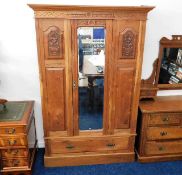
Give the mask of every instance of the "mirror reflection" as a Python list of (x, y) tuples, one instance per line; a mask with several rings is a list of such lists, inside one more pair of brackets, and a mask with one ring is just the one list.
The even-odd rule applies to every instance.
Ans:
[(103, 124), (103, 109), (104, 87), (104, 81), (105, 59), (105, 27), (81, 27), (77, 29), (78, 43), (78, 70), (79, 76), (78, 74), (79, 82), (79, 126), (80, 130), (86, 130), (101, 129)]
[(161, 65), (159, 77), (159, 84), (175, 84), (182, 83), (182, 48), (164, 48), (163, 51), (163, 53)]

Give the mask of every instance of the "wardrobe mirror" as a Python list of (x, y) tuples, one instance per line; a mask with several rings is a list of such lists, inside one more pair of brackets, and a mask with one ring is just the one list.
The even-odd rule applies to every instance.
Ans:
[(180, 35), (172, 35), (172, 39), (170, 40), (166, 38), (162, 38), (160, 41), (160, 51), (159, 55), (158, 74), (158, 87), (161, 89), (178, 89), (182, 88), (182, 36)]
[(80, 130), (91, 130), (102, 129), (103, 125), (103, 115), (104, 81), (105, 59), (105, 27), (80, 27), (77, 29), (78, 43), (78, 65), (79, 97), (79, 126)]

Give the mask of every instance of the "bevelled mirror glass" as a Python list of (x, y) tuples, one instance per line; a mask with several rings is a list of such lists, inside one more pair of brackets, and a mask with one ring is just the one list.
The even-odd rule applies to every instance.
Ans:
[(162, 38), (160, 42), (159, 65), (158, 66), (158, 87), (161, 89), (175, 89), (182, 88), (182, 36), (180, 35), (173, 35), (172, 38), (172, 40), (170, 40), (166, 38)]
[(103, 115), (104, 81), (105, 59), (105, 27), (80, 27), (77, 29), (78, 43), (78, 63), (79, 93), (79, 121), (79, 130), (94, 130), (103, 128)]

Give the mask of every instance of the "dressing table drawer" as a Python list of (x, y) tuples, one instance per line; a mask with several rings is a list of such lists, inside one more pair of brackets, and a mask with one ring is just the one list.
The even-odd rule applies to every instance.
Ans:
[(182, 117), (182, 114), (178, 113), (159, 113), (155, 114), (150, 114), (149, 120), (148, 123), (149, 126), (164, 125), (179, 125)]
[(175, 154), (182, 153), (182, 140), (178, 141), (174, 141), (158, 142), (154, 141), (152, 142), (147, 142), (145, 148), (145, 154), (148, 155), (153, 155), (168, 154)]
[(148, 127), (147, 132), (147, 140), (158, 140), (173, 139), (182, 139), (182, 127)]

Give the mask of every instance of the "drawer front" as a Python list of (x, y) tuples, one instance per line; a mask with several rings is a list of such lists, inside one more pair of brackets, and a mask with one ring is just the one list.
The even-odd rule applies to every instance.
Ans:
[(129, 141), (130, 141), (129, 137), (119, 137), (101, 138), (103, 137), (90, 138), (86, 137), (88, 138), (84, 138), (60, 139), (53, 139), (48, 141), (50, 146), (50, 149), (52, 154), (66, 153), (70, 153), (89, 152), (99, 152), (110, 151), (123, 150), (127, 150), (129, 146)]
[(147, 130), (147, 140), (155, 140), (170, 139), (178, 139), (182, 138), (182, 128), (180, 127), (149, 127)]
[(149, 118), (148, 124), (149, 126), (162, 125), (180, 125), (180, 119), (182, 118), (182, 114), (174, 113), (162, 113), (160, 114), (151, 114)]
[(145, 154), (148, 155), (153, 155), (168, 154), (173, 154), (182, 153), (182, 140), (177, 140), (179, 141), (175, 141), (161, 142), (154, 142), (156, 141), (151, 142), (147, 142), (145, 145)]
[(3, 158), (7, 158), (20, 157), (27, 157), (28, 155), (28, 149), (3, 149), (1, 150), (2, 156)]
[(26, 131), (25, 127), (21, 126), (11, 126), (7, 127), (0, 127), (0, 135), (12, 135), (25, 133)]
[(2, 160), (2, 165), (3, 169), (5, 169), (10, 167), (14, 168), (12, 167), (18, 167), (27, 166), (28, 167), (29, 166), (29, 162), (27, 158), (18, 158), (16, 159), (6, 159)]
[(22, 146), (26, 146), (27, 144), (27, 140), (25, 136), (20, 136), (22, 137), (0, 137), (0, 147), (7, 147)]

